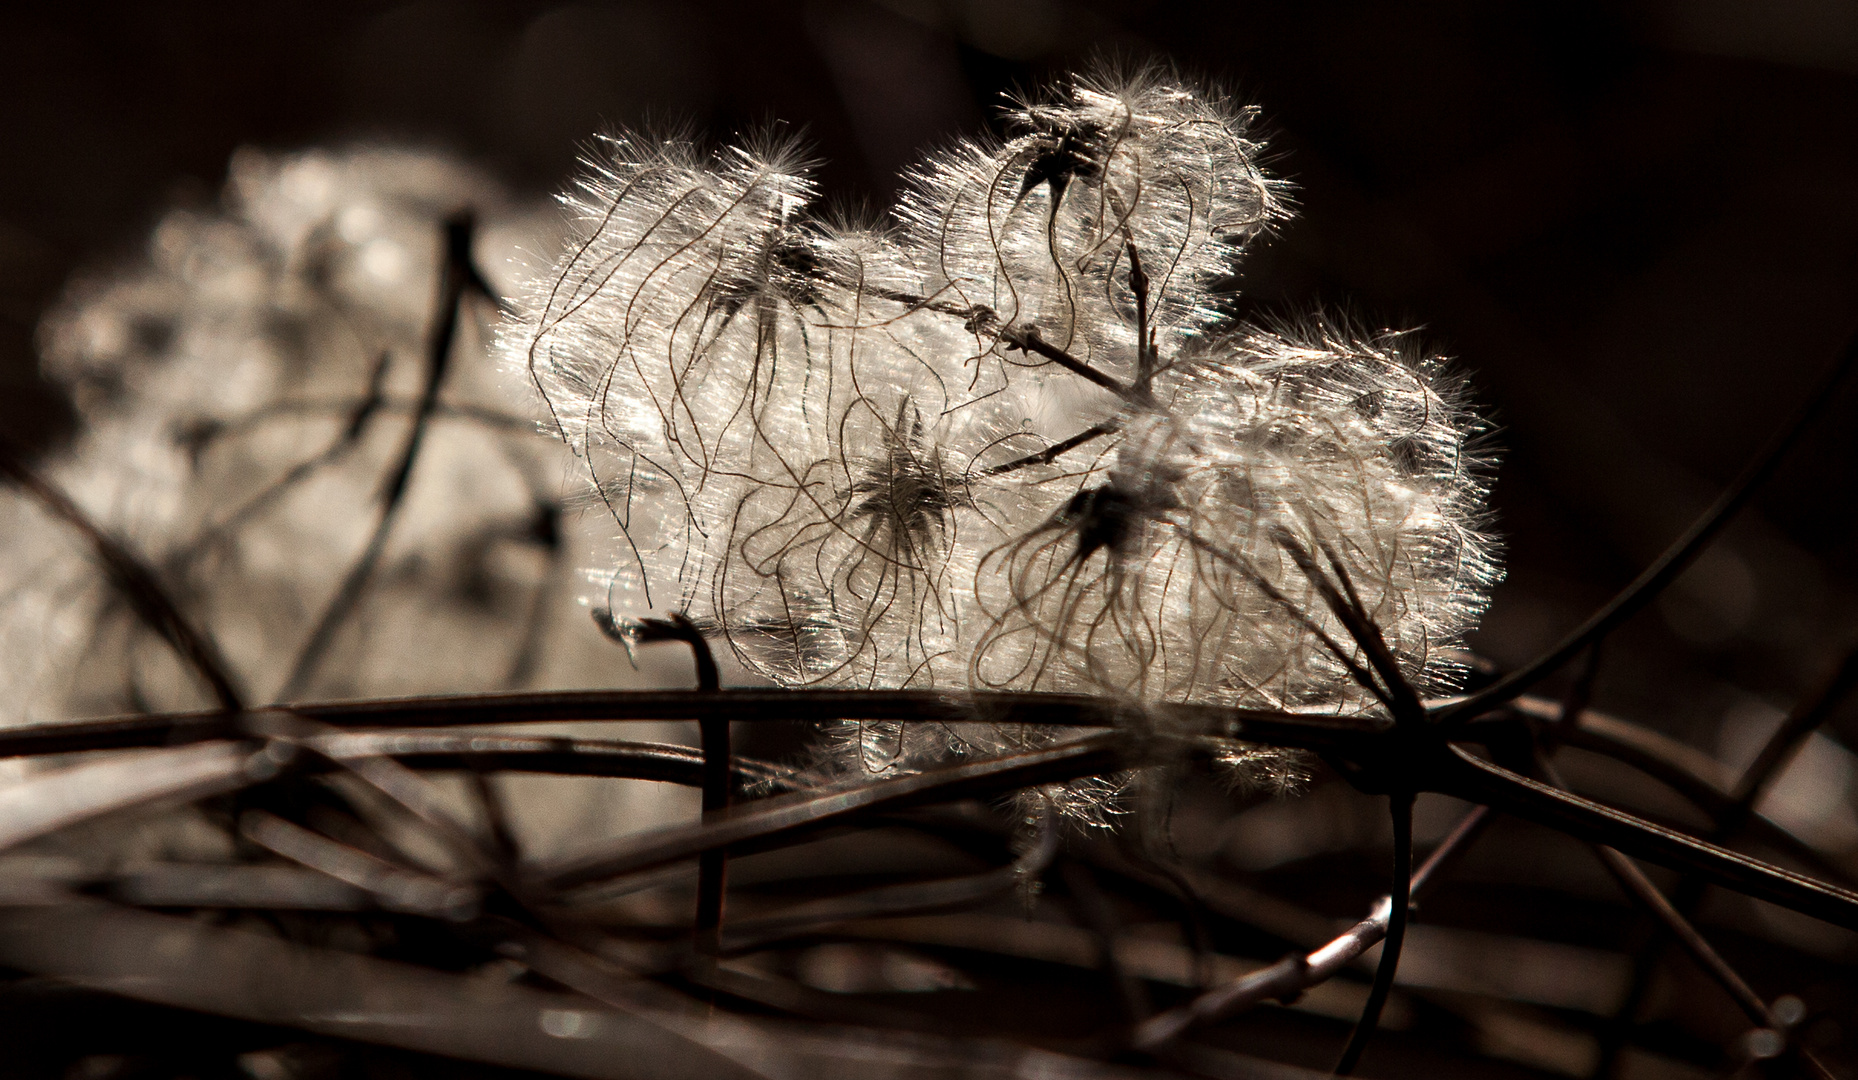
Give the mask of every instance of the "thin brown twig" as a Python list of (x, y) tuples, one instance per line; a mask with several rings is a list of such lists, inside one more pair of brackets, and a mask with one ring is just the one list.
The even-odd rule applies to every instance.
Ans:
[(277, 698), (287, 702), (305, 691), (345, 619), (360, 601), (385, 550), (439, 400), (439, 394), (448, 372), (462, 306), (468, 291), (475, 290), (495, 301), (472, 262), (473, 217), (468, 212), (448, 220), (444, 226), (445, 257), (442, 264), (435, 321), (428, 349), (423, 386), (404, 445), (383, 486), (375, 526), (369, 540), (304, 641)]
[[(1331, 977), (1386, 936), (1392, 915), (1391, 898), (1384, 898), (1373, 913), (1309, 954), (1295, 953), (1273, 965), (1206, 992), (1187, 1004), (1154, 1016), (1136, 1028), (1129, 1043), (1139, 1050), (1154, 1051), (1195, 1027), (1203, 1026), (1270, 999), (1289, 1000)], [(1491, 820), (1491, 810), (1480, 806), (1469, 812), (1410, 878), (1409, 901), (1416, 901), (1457, 857), (1474, 842)]]
[(1414, 799), (1412, 793), (1396, 793), (1389, 798), (1393, 829), (1393, 860), (1392, 891), (1389, 901), (1389, 919), (1382, 943), (1382, 953), (1376, 968), (1368, 999), (1334, 1068), (1334, 1075), (1351, 1075), (1378, 1026), (1380, 1015), (1393, 985), (1404, 940), (1411, 904), (1412, 818)]
[(918, 774), (821, 794), (805, 792), (763, 800), (722, 813), (715, 820), (614, 841), (603, 848), (534, 871), (534, 877), (552, 890), (568, 890), (698, 856), (701, 852), (769, 841), (853, 815), (929, 801), (945, 801), (981, 793), (995, 793), (1113, 771), (1128, 764), (1132, 748), (1128, 735), (1105, 732), (1048, 748), (938, 768)]
[[(1858, 925), (1858, 893), (1804, 876), (1519, 775), (1433, 737), (1430, 725), (1417, 740), (1383, 722), (1262, 710), (1177, 704), (1151, 706), (1144, 712), (1145, 726), (1157, 732), (1204, 733), (1320, 752), (1334, 760), (1382, 770), (1397, 762), (1402, 784), (1464, 798), (1677, 869), (1706, 875), (1715, 882), (1841, 925)], [(974, 693), (959, 695), (918, 691), (730, 690), (513, 694), (295, 706), (289, 712), (336, 726), (420, 726), (605, 719), (632, 720), (725, 717), (734, 720), (865, 718), (923, 722), (980, 722), (1110, 728), (1127, 727), (1134, 715), (1128, 705), (1102, 697), (1033, 693)], [(0, 756), (146, 745), (229, 733), (224, 716), (186, 714), (0, 730)]]
[[(1661, 924), (1665, 932), (1675, 939), (1702, 971), (1721, 987), (1750, 1020), (1758, 1026), (1778, 1031), (1785, 1029), (1764, 1000), (1716, 950), (1631, 859), (1613, 848), (1596, 844), (1593, 849), (1609, 872), (1629, 895)], [(1808, 1071), (1819, 1080), (1834, 1080), (1832, 1073), (1808, 1051), (1795, 1047), (1795, 1052)], [(1563, 787), (1558, 771), (1545, 755), (1538, 755), (1538, 766), (1549, 782)]]
[[(1771, 838), (1774, 832), (1791, 839), (1791, 834), (1775, 829), (1754, 810), (1763, 793), (1808, 736), (1829, 718), (1832, 712), (1858, 682), (1858, 650), (1846, 654), (1816, 691), (1801, 700), (1773, 733), (1735, 783), (1711, 806), (1701, 806), (1714, 822), (1712, 838), (1722, 843), (1752, 825), (1764, 826), (1762, 832)], [(1672, 937), (1663, 919), (1649, 941), (1638, 951), (1626, 994), (1602, 1031), (1601, 1052), (1593, 1076), (1605, 1076), (1612, 1072), (1625, 1043), (1629, 1026), (1651, 990), (1653, 976)], [(1664, 904), (1682, 918), (1693, 913), (1705, 894), (1706, 884), (1699, 878), (1687, 877), (1680, 879), (1668, 903), (1661, 894), (1645, 902)], [(1817, 851), (1809, 848), (1804, 852), (1796, 851), (1824, 873)], [(1621, 876), (1623, 886), (1636, 887)], [(1621, 872), (1609, 863), (1616, 876)]]

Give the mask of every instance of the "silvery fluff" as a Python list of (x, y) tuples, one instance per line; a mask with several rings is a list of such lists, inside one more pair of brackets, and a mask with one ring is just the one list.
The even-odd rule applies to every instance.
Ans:
[[(681, 609), (752, 672), (786, 686), (1088, 692), (1140, 705), (1186, 701), (1366, 715), (1382, 707), (1348, 671), (1349, 636), (1292, 554), (1318, 552), (1355, 593), (1420, 691), (1446, 691), (1460, 672), (1452, 657), (1501, 573), (1483, 524), (1487, 466), (1458, 384), (1405, 335), (1318, 316), (1266, 326), (1234, 324), (1219, 293), (1248, 245), (1290, 218), (1290, 189), (1266, 171), (1252, 111), (1153, 72), (1073, 78), (1008, 110), (1006, 139), (965, 141), (925, 158), (889, 221), (858, 226), (816, 212), (817, 190), (798, 147), (766, 138), (707, 152), (686, 138), (609, 137), (566, 202), (567, 253), (522, 290), (502, 348), (543, 395), (552, 423), (583, 464), (588, 498), (611, 517), (617, 549), (596, 583), (614, 610)], [(1002, 752), (1065, 736), (964, 723), (939, 727), (865, 723), (838, 732), (837, 769), (866, 776), (912, 771), (953, 756)], [(1114, 778), (1046, 792), (1064, 812), (1099, 820), (1122, 782)], [(1233, 744), (1228, 755), (1243, 782), (1284, 782), (1297, 772), (1282, 756)]]

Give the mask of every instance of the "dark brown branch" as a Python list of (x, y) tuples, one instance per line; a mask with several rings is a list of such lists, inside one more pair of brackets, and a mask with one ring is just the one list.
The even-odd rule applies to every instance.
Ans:
[(821, 794), (806, 792), (772, 798), (727, 811), (712, 821), (620, 839), (602, 849), (535, 871), (534, 877), (552, 890), (567, 890), (689, 858), (710, 850), (723, 850), (771, 840), (858, 814), (934, 801), (949, 801), (981, 794), (992, 794), (1117, 770), (1127, 764), (1131, 748), (1125, 736), (1105, 732), (1049, 748), (944, 767), (919, 774)]
[[(1542, 699), (1524, 696), (1509, 706), (1526, 716), (1553, 723), (1552, 736), (1557, 743), (1605, 756), (1645, 773), (1681, 796), (1715, 823), (1737, 814), (1736, 801), (1720, 763), (1695, 748), (1645, 727), (1586, 708), (1565, 724), (1556, 718), (1564, 707)], [(1750, 811), (1741, 824), (1749, 839), (1772, 848), (1830, 880), (1849, 882), (1849, 871), (1799, 837), (1764, 816)], [(1723, 842), (1729, 837), (1712, 830), (1712, 841)]]
[[(1733, 785), (1707, 785), (1711, 800), (1692, 798), (1715, 822), (1711, 837), (1721, 843), (1743, 829), (1752, 831), (1824, 874), (1830, 869), (1821, 854), (1756, 813), (1754, 808), (1769, 782), (1778, 774), (1804, 739), (1823, 722), (1850, 691), (1858, 666), (1848, 653), (1816, 692), (1803, 699), (1770, 737), (1751, 764)], [(1666, 931), (1667, 920), (1636, 955), (1631, 981), (1622, 1001), (1602, 1033), (1601, 1051), (1594, 1075), (1610, 1075), (1625, 1044), (1630, 1022), (1651, 990), (1653, 976), (1674, 931)], [(1701, 901), (1707, 887), (1700, 878), (1681, 878), (1668, 902), (1660, 893), (1644, 902), (1668, 907), (1675, 916), (1688, 917)], [(1635, 884), (1609, 863), (1625, 888), (1634, 889)], [(1708, 961), (1699, 958), (1697, 962), (1709, 970)]]
[(1629, 855), (1704, 877), (1749, 896), (1766, 900), (1847, 928), (1858, 928), (1858, 893), (1780, 868), (1524, 777), (1454, 747), (1448, 748), (1458, 765), (1446, 776), (1433, 779), (1426, 788), (1485, 804), (1588, 841), (1615, 847)]
[[(444, 695), (299, 705), (250, 710), (248, 716), (297, 715), (339, 728), (436, 728), (572, 721), (663, 721), (724, 717), (739, 723), (845, 719), (939, 723), (973, 722), (1015, 725), (1111, 728), (1139, 723), (1176, 731), (1206, 733), (1319, 751), (1368, 754), (1378, 747), (1377, 724), (1348, 718), (1200, 705), (1159, 705), (1143, 708), (1101, 696), (1031, 692), (954, 693), (930, 690), (874, 691), (799, 689), (732, 689), (719, 692), (602, 690)], [(215, 711), (131, 716), (0, 728), (0, 757), (165, 745), (238, 733), (239, 723)]]
[[(607, 608), (594, 611), (595, 621), (605, 635), (626, 645), (629, 655), (634, 644), (675, 641), (691, 648), (699, 692), (715, 693), (720, 689), (719, 670), (709, 645), (694, 622), (681, 612), (674, 612), (665, 618), (648, 617), (619, 622)], [(702, 758), (701, 809), (706, 820), (728, 807), (731, 793), (730, 719), (723, 717), (705, 717), (698, 720)], [(700, 953), (716, 954), (726, 891), (726, 850), (707, 850), (700, 855), (696, 907), (692, 934)]]
[(802, 904), (764, 916), (731, 924), (722, 952), (733, 954), (751, 951), (802, 933), (844, 922), (928, 913), (965, 906), (1012, 891), (1029, 878), (1034, 879), (1049, 865), (1058, 847), (1059, 829), (1048, 821), (1033, 847), (1008, 866), (967, 876), (877, 887), (839, 897)]
[[(1754, 1025), (1779, 1031), (1785, 1029), (1767, 1004), (1727, 962), (1631, 859), (1613, 848), (1595, 844), (1593, 849), (1611, 875), (1634, 900), (1657, 920), (1665, 933), (1671, 935), (1704, 973), (1721, 987)], [(1832, 1074), (1807, 1051), (1798, 1050), (1800, 1060), (1814, 1077), (1833, 1080)], [(1560, 788), (1562, 782), (1552, 763), (1544, 756), (1538, 756), (1538, 765), (1548, 780)]]
[[(651, 720), (717, 717), (753, 721), (853, 718), (915, 722), (973, 722), (1115, 728), (1139, 724), (1154, 731), (1214, 735), (1313, 751), (1372, 770), (1362, 782), (1376, 778), (1481, 803), (1651, 861), (1705, 875), (1713, 882), (1844, 925), (1858, 925), (1858, 894), (1761, 862), (1597, 803), (1525, 779), (1450, 745), (1431, 741), (1428, 727), (1416, 739), (1385, 722), (1199, 705), (1156, 705), (1140, 710), (1110, 699), (1080, 695), (1009, 693), (953, 695), (918, 691), (730, 690), (485, 695), (301, 706), (289, 712), (338, 727), (408, 727), (572, 720)], [(153, 745), (236, 732), (223, 715), (183, 714), (0, 730), (0, 756)], [(1056, 771), (1089, 776), (1092, 770), (1065, 764)], [(282, 713), (260, 709), (251, 719)], [(708, 848), (699, 843), (686, 856)]]
[(1133, 388), (1091, 366), (1074, 355), (1044, 340), (1033, 325), (1001, 324), (998, 314), (984, 305), (963, 306), (882, 288), (871, 290), (873, 295), (919, 310), (931, 311), (963, 319), (973, 331), (993, 334), (1010, 348), (1039, 355), (1130, 402), (1143, 403), (1149, 399), (1145, 388)]
[(1145, 394), (1098, 370), (1064, 350), (1044, 341), (1035, 326), (1007, 326), (999, 328), (999, 336), (1009, 347), (1038, 355), (1128, 401), (1139, 402), (1145, 398)]
[(263, 811), (248, 811), (238, 820), (241, 835), (267, 850), (371, 894), (385, 909), (450, 918), (467, 917), (474, 912), (479, 899), (478, 890), (398, 865), (373, 854), (346, 845)]
[[(504, 771), (543, 774), (650, 780), (697, 788), (704, 782), (704, 759), (701, 751), (682, 745), (558, 736), (464, 735), (418, 731), (389, 731), (339, 735), (335, 737), (372, 747), (372, 753), (393, 757), (412, 768), (490, 773)], [(791, 789), (792, 781), (779, 765), (735, 755), (732, 759), (732, 791), (738, 795), (771, 787), (777, 790)]]
[(1120, 425), (1114, 421), (1103, 421), (1073, 436), (1054, 444), (1044, 450), (982, 471), (979, 475), (984, 478), (1005, 474), (1027, 467), (1048, 464), (1069, 451), (1116, 430)]

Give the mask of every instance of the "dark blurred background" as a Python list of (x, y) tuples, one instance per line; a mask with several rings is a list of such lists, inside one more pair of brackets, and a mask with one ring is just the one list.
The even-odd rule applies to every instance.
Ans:
[[(806, 4), (142, 3), (40, 5), (0, 29), (0, 423), (14, 440), (46, 448), (68, 434), (68, 414), (35, 374), (33, 326), (73, 270), (133, 254), (161, 209), (214, 199), (230, 152), (244, 143), (280, 149), (383, 135), (459, 150), (537, 194), (561, 186), (588, 135), (625, 124), (682, 122), (720, 136), (777, 119), (804, 128), (825, 161), (821, 182), (834, 201), (882, 208), (920, 148), (990, 123), (999, 96), (1103, 56), (1167, 59), (1262, 106), (1280, 171), (1300, 184), (1301, 218), (1256, 250), (1243, 277), (1244, 308), (1268, 314), (1339, 305), (1372, 324), (1425, 326), (1425, 340), (1468, 370), (1506, 448), (1494, 500), (1511, 567), (1476, 645), (1502, 664), (1520, 663), (1605, 599), (1707, 503), (1792, 408), (1858, 323), (1858, 7), (1842, 0), (1484, 3), (1117, 3), (1112, 0), (823, 0)], [(1598, 703), (1716, 747), (1726, 717), (1772, 714), (1816, 682), (1858, 631), (1849, 603), (1858, 591), (1858, 392), (1847, 390), (1721, 546), (1610, 646)]]

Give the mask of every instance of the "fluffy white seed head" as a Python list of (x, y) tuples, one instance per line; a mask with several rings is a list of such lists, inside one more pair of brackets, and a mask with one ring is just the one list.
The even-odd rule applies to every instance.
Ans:
[[(1451, 684), (1451, 649), (1476, 618), (1498, 569), (1480, 525), (1485, 481), (1471, 443), (1479, 430), (1450, 381), (1404, 337), (1315, 319), (1299, 327), (1239, 328), (1221, 323), (1215, 285), (1229, 276), (1246, 242), (1288, 215), (1288, 191), (1261, 168), (1250, 113), (1166, 79), (1071, 80), (1048, 100), (1019, 103), (1006, 142), (965, 142), (925, 160), (888, 229), (825, 227), (810, 211), (814, 185), (791, 147), (702, 153), (679, 141), (613, 139), (568, 201), (575, 235), (554, 272), (530, 285), (504, 349), (536, 383), (623, 541), (600, 602), (684, 609), (752, 670), (783, 685), (1087, 691), (1138, 703), (1201, 702), (1360, 713), (1378, 706), (1347, 670), (1359, 652), (1291, 552), (1323, 553), (1379, 626), (1409, 678), (1424, 691)], [(908, 771), (948, 757), (1038, 746), (1063, 733), (956, 725), (847, 724), (836, 733), (840, 766), (861, 775)], [(1108, 778), (1047, 793), (1075, 816), (1098, 814), (1121, 781)], [(1235, 746), (1228, 756), (1253, 778), (1285, 775), (1283, 758)]]

